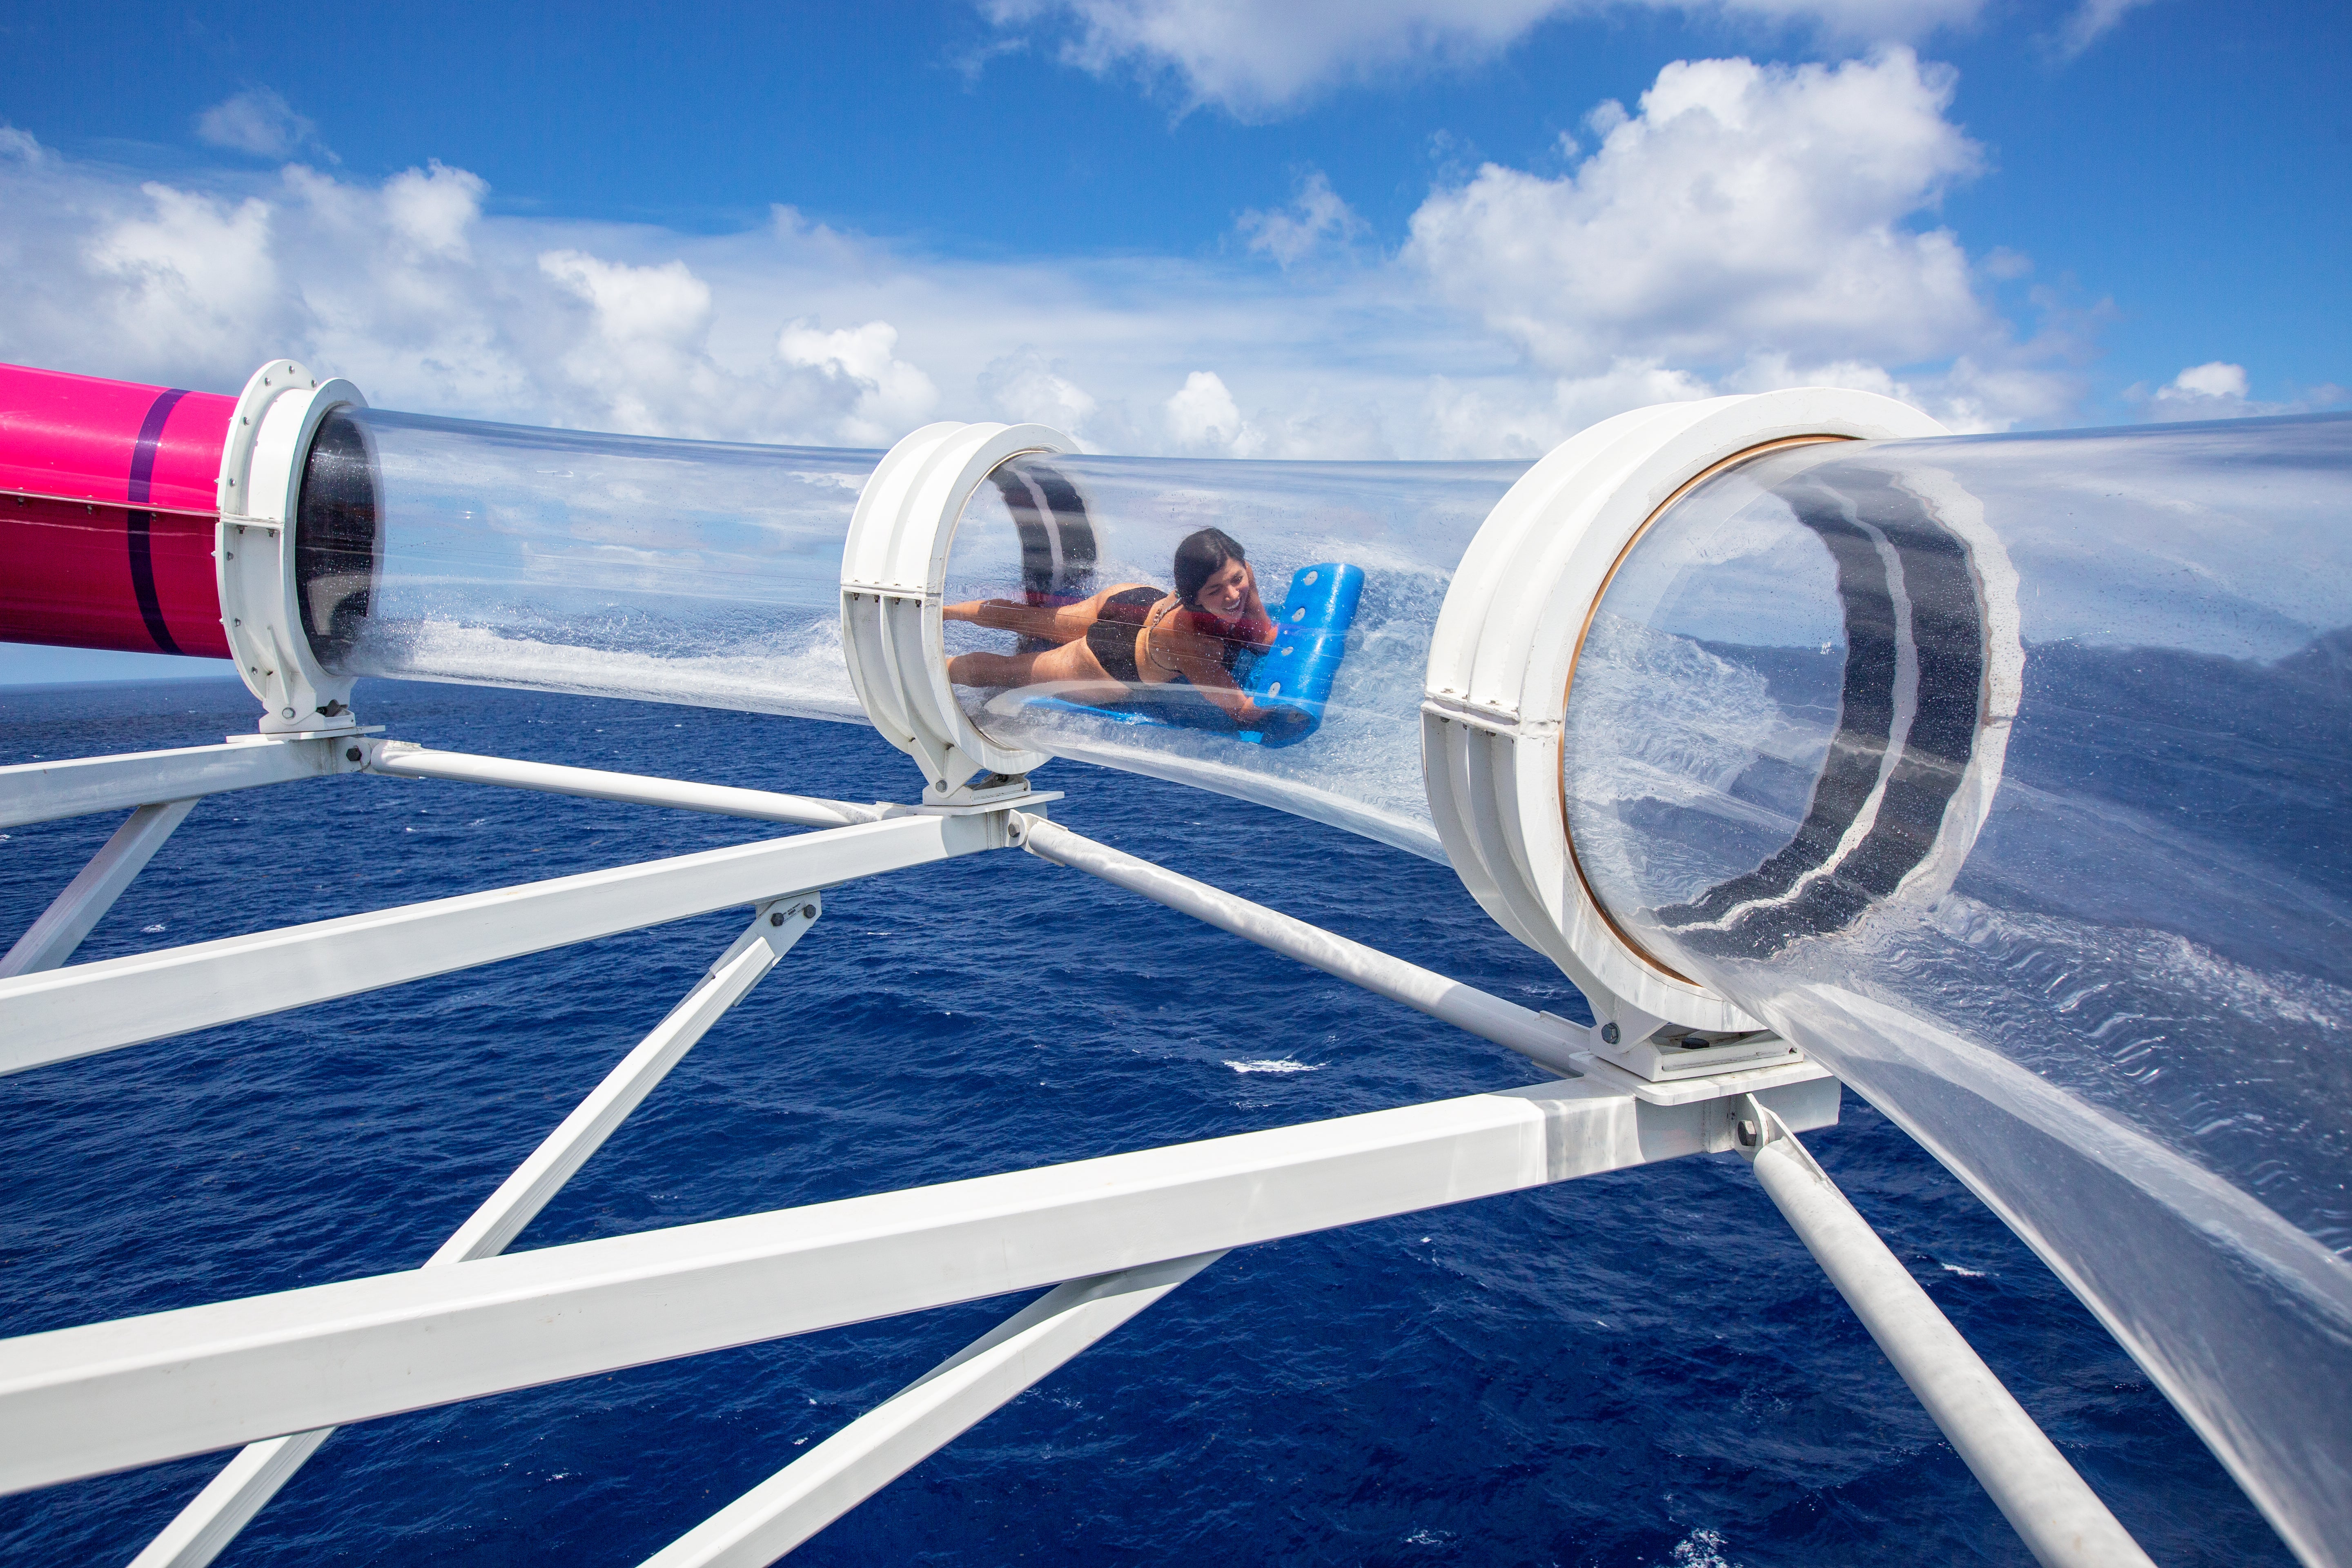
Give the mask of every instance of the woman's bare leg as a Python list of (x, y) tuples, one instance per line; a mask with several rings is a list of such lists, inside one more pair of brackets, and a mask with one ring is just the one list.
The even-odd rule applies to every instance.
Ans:
[(1128, 688), (1109, 676), (1083, 638), (1054, 648), (1016, 655), (975, 652), (960, 655), (949, 660), (950, 679), (954, 685), (1000, 689), (1051, 683), (1086, 683), (1071, 687), (1061, 694), (1078, 701), (1114, 700), (1127, 693)]
[(951, 684), (982, 688), (1009, 688), (1033, 684), (1041, 678), (1031, 673), (1039, 659), (1046, 656), (1045, 651), (1011, 655), (977, 651), (955, 656), (949, 660), (948, 668)]

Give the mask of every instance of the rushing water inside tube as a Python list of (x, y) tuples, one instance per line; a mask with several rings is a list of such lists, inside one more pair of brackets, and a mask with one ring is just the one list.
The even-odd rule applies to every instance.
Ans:
[(1774, 1024), (1924, 1139), (2059, 1264), (2235, 1457), (2322, 1559), (2352, 1536), (2345, 1457), (2352, 1452), (2352, 1059), (2343, 1044), (2352, 1022), (2352, 418), (2329, 417), (1812, 447), (1765, 457), (1695, 489), (1633, 547), (1601, 602), (1572, 681), (1563, 784), (1580, 868), (1633, 940)]
[(841, 546), (858, 492), (879, 453), (686, 441), (512, 426), (362, 409), (346, 411), (376, 471), (383, 544), (371, 603), (353, 647), (331, 661), (340, 672), (666, 701), (864, 722), (841, 653), (838, 588)]
[[(1734, 1155), (1665, 1164), (1235, 1252), (810, 1542), (793, 1559), (817, 1564), (1549, 1563), (1637, 1567), (2031, 1561)], [(838, 889), (811, 935), (678, 1068), (517, 1244), (529, 1248), (1529, 1083), (1522, 1059), (1082, 876), (1006, 852)], [(0, 1079), (0, 1333), (15, 1334), (415, 1266), (689, 985), (741, 926), (738, 910)], [(1018, 1307), (987, 1302), (362, 1424), (339, 1433), (223, 1559), (223, 1563), (632, 1564)], [(83, 948), (90, 960), (767, 837), (761, 825), (480, 787), (352, 776), (221, 796), (201, 805)], [(2286, 1563), (2278, 1541), (2129, 1360), (2023, 1246), (1906, 1136), (1849, 1095), (1843, 1124), (1807, 1140), (1870, 1220), (2157, 1560), (2169, 1565)], [(1065, 763), (1042, 773), (1073, 827), (1536, 1008), (1587, 1016), (1556, 972), (1484, 918), (1446, 869), (1324, 826), (1156, 781)], [(358, 700), (395, 735), (446, 748), (864, 799), (911, 795), (912, 765), (864, 729), (637, 703), (363, 681)], [(0, 692), (0, 763), (204, 742), (252, 725), (251, 700), (226, 682)], [(221, 1455), (0, 1500), (0, 1559), (34, 1568), (126, 1561), (219, 1466)], [(116, 826), (112, 816), (18, 827), (0, 837), (0, 931), (20, 931)]]

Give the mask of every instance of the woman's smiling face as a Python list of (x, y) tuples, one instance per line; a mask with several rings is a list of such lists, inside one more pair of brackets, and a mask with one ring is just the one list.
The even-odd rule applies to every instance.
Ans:
[(1253, 576), (1246, 563), (1239, 560), (1229, 560), (1204, 582), (1195, 597), (1195, 607), (1222, 618), (1232, 618), (1245, 605)]

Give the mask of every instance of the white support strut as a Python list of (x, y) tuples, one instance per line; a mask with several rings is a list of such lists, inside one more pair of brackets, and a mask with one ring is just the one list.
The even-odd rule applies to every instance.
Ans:
[[(1597, 1076), (1263, 1131), (68, 1328), (0, 1342), (0, 1491), (23, 1490), (255, 1440), (868, 1321), (1477, 1198), (1732, 1145), (1728, 1100), (1662, 1106), (1599, 1084)], [(1834, 1123), (1839, 1086), (1825, 1079), (1765, 1089), (1754, 1097), (1801, 1129)]]
[(1551, 1070), (1574, 1076), (1583, 1070), (1576, 1057), (1595, 1049), (1590, 1029), (1522, 1006), (1097, 842), (1042, 818), (1024, 816), (1019, 826), (1023, 848), (1051, 862), (1081, 870), (1520, 1053)]
[(1066, 1283), (1045, 1295), (645, 1561), (640, 1568), (765, 1568), (1222, 1256), (1210, 1253)]
[(1007, 844), (1005, 813), (915, 815), (516, 886), (0, 980), (0, 1074), (108, 1050), (772, 898), (788, 890), (827, 886)]
[(0, 960), (0, 978), (61, 967), (198, 802), (192, 798), (140, 805)]
[[(759, 906), (747, 928), (667, 1016), (636, 1046), (436, 1252), (424, 1267), (443, 1266), (500, 1254), (720, 1017), (752, 989), (812, 926), (821, 909), (813, 892)], [(212, 1562), (332, 1433), (331, 1426), (249, 1444), (135, 1557), (130, 1568), (200, 1568)]]
[(594, 799), (671, 807), (757, 820), (824, 827), (882, 820), (887, 807), (619, 773), (432, 750), (394, 740), (364, 743), (367, 772), (402, 778), (485, 784)]
[(1761, 1184), (1895, 1368), (2043, 1568), (2154, 1568), (2151, 1561), (1770, 1108), (1743, 1097), (1741, 1148)]
[(256, 737), (225, 744), (0, 766), (0, 829), (74, 816), (136, 808), (145, 805), (355, 771), (358, 760), (343, 757), (351, 743), (343, 739), (273, 740)]

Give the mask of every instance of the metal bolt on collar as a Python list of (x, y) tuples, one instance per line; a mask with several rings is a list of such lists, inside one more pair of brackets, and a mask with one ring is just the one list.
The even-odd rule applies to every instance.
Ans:
[(1612, 1046), (1618, 1044), (1622, 1037), (1622, 1033), (1618, 1026), (1613, 1020), (1603, 1025), (1601, 1032), (1603, 1041)]
[(355, 763), (362, 761), (362, 754), (360, 748), (353, 746), (346, 749), (345, 755), (345, 761)]
[(806, 918), (813, 920), (817, 917), (818, 911), (817, 908), (813, 902), (803, 906), (801, 912)]
[(769, 920), (772, 927), (779, 927), (783, 924), (786, 917), (782, 911), (770, 913)]

